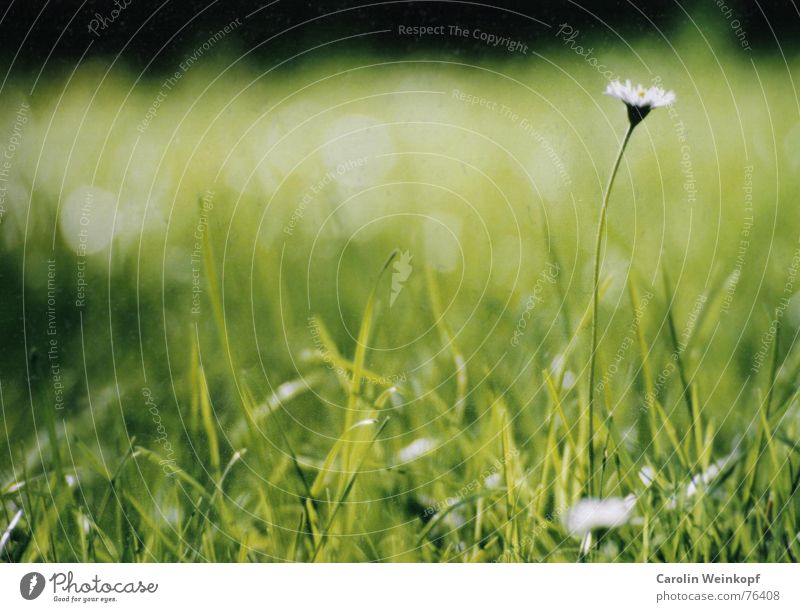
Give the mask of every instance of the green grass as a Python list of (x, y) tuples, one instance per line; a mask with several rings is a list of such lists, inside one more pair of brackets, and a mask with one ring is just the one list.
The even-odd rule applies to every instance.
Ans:
[[(31, 99), (32, 121), (14, 167), (14, 187), (34, 196), (8, 211), (3, 275), (12, 292), (3, 319), (0, 539), (4, 561), (797, 561), (800, 470), (800, 406), (798, 396), (800, 310), (793, 285), (774, 336), (768, 330), (784, 295), (798, 243), (796, 158), (788, 138), (796, 114), (780, 62), (759, 57), (757, 79), (749, 60), (718, 52), (734, 97), (713, 56), (699, 47), (686, 66), (653, 43), (642, 55), (678, 94), (677, 117), (656, 109), (634, 133), (614, 188), (600, 266), (594, 417), (589, 423), (592, 257), (603, 186), (626, 123), (622, 104), (602, 96), (603, 80), (576, 56), (487, 67), (400, 62), (372, 69), (334, 60), (251, 82), (256, 69), (239, 67), (213, 82), (213, 65), (186, 75), (143, 135), (135, 130), (159, 88), (117, 71), (101, 83), (99, 66), (84, 66), (70, 83), (55, 81)], [(57, 216), (76, 214), (67, 196), (88, 183), (121, 196), (114, 246), (87, 257), (89, 288), (86, 308), (74, 307), (77, 256)], [(592, 434), (596, 498), (636, 496), (630, 519), (623, 527), (594, 530), (588, 549), (563, 526), (568, 512), (585, 494)], [(46, 319), (48, 257), (57, 259), (56, 321), (66, 408), (55, 411)], [(739, 273), (736, 260), (746, 216), (743, 207), (744, 166), (753, 166), (755, 220)], [(454, 88), (499, 101), (527, 119), (534, 133), (497, 111), (464, 105), (450, 95)], [(368, 161), (325, 185), (285, 233), (303, 198), (338, 163), (363, 157)], [(643, 67), (609, 49), (599, 49), (619, 73), (647, 80)], [(687, 143), (697, 183), (694, 202), (689, 198), (680, 164)], [(412, 268), (390, 306), (403, 251)], [(213, 205), (199, 239), (194, 234), (208, 193)], [(193, 260), (199, 277), (199, 313), (192, 313)], [(102, 236), (102, 202), (96, 201), (93, 231)], [(655, 475), (649, 486), (640, 476), (644, 467)], [(371, 126), (365, 137), (342, 134)], [(12, 90), (3, 108), (16, 108)]]

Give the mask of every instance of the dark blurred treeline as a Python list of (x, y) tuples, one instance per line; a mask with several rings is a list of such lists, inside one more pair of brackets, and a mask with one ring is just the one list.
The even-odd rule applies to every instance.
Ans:
[[(238, 53), (250, 51), (255, 59), (300, 51), (337, 38), (350, 37), (344, 49), (374, 53), (397, 53), (432, 50), (441, 53), (486, 55), (505, 53), (502, 47), (493, 48), (470, 38), (399, 36), (397, 30), (399, 24), (418, 25), (456, 24), (514, 38), (536, 47), (558, 44), (553, 30), (536, 23), (537, 19), (556, 26), (566, 22), (586, 36), (620, 37), (668, 36), (695, 22), (702, 28), (711, 27), (732, 33), (738, 28), (745, 32), (754, 53), (775, 53), (781, 47), (796, 46), (800, 37), (800, 14), (795, 0), (587, 0), (579, 2), (568, 0), (485, 0), (481, 1), (433, 0), (378, 2), (371, 0), (328, 0), (315, 2), (286, 0), (5, 0), (0, 24), (1, 58), (5, 70), (11, 65), (58, 68), (92, 56), (114, 57), (119, 54), (126, 65), (139, 70), (171, 69), (178, 56), (204, 42), (238, 17), (242, 24), (224, 41), (227, 48)], [(360, 37), (356, 34), (390, 29), (384, 34)]]

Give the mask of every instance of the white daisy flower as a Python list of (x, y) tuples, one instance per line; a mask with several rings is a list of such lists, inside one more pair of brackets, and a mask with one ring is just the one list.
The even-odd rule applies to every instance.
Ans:
[(604, 499), (586, 498), (580, 500), (566, 512), (563, 518), (563, 525), (570, 535), (583, 538), (592, 530), (598, 528), (612, 528), (622, 526), (629, 522), (636, 500), (633, 494), (626, 497), (613, 497)]
[(624, 84), (616, 80), (608, 84), (605, 94), (619, 99), (624, 102), (627, 108), (630, 123), (634, 126), (643, 120), (652, 109), (669, 105), (675, 101), (676, 97), (674, 93), (655, 86), (647, 88), (640, 84), (633, 86), (630, 80), (626, 80)]

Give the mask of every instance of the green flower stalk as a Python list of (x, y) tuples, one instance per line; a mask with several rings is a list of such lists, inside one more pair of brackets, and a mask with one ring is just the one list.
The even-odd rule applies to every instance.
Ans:
[(666, 91), (658, 87), (645, 88), (641, 85), (634, 87), (628, 79), (624, 84), (618, 81), (611, 82), (604, 93), (622, 100), (626, 105), (629, 123), (617, 154), (603, 197), (595, 244), (593, 278), (589, 388), (588, 416), (589, 422), (589, 464), (586, 485), (587, 495), (592, 495), (595, 471), (594, 438), (595, 369), (596, 363), (598, 319), (600, 257), (610, 195), (624, 152), (634, 129), (649, 113), (652, 109), (671, 104), (675, 101), (675, 94), (671, 91)]

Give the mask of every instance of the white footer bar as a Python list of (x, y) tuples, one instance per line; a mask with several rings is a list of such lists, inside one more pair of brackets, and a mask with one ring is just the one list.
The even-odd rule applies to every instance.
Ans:
[(238, 564), (130, 564), (0, 564), (0, 599), (2, 610), (165, 610), (188, 605), (204, 610), (259, 610), (329, 610), (403, 612), (438, 610), (493, 610), (513, 605), (516, 610), (578, 609), (595, 610), (800, 610), (800, 566), (787, 564), (670, 564), (656, 565), (610, 564), (474, 565), (374, 564), (366, 565)]

